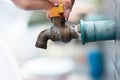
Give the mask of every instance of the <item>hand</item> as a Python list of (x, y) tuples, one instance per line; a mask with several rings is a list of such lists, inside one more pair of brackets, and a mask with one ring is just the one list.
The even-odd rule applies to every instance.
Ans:
[[(48, 14), (50, 9), (55, 3), (59, 3), (59, 0), (12, 0), (15, 4), (17, 6), (20, 8), (27, 10), (43, 10), (48, 11)], [(61, 3), (65, 4), (64, 5), (65, 10), (64, 15), (65, 18), (68, 19), (70, 11), (71, 11), (73, 3), (74, 3), (74, 0), (61, 0)]]
[(82, 0), (75, 0), (74, 4), (70, 13), (70, 15), (68, 21), (74, 23), (75, 24), (79, 24), (81, 19), (85, 17), (86, 15), (93, 14), (97, 11), (97, 6), (94, 5), (94, 3), (92, 3)]

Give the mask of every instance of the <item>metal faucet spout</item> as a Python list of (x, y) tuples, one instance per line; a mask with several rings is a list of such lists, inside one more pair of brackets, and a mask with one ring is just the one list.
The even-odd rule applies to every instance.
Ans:
[(39, 35), (37, 39), (37, 41), (35, 45), (36, 47), (40, 48), (47, 49), (47, 42), (50, 38), (50, 31), (51, 30), (47, 29), (43, 31), (39, 34)]

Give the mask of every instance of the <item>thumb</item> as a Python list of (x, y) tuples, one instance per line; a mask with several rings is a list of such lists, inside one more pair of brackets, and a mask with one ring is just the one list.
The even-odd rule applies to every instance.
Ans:
[(68, 18), (70, 14), (72, 6), (71, 0), (65, 0), (62, 2), (64, 6), (64, 11), (65, 9), (64, 13), (64, 17), (68, 20)]

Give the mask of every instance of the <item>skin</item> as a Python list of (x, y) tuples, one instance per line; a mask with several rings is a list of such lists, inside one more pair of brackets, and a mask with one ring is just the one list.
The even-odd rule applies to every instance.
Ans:
[[(67, 20), (70, 22), (77, 24), (78, 24), (81, 18), (83, 18), (83, 15), (87, 15), (92, 13), (96, 11), (97, 10), (95, 5), (91, 4), (91, 3), (79, 0), (60, 0), (62, 4), (64, 4), (65, 12), (64, 11), (64, 16), (66, 19)], [(50, 8), (54, 6), (55, 3), (57, 3), (58, 5), (59, 1), (59, 0), (12, 0), (13, 2), (16, 6), (25, 10), (43, 10), (47, 11), (48, 15), (48, 19), (49, 18), (49, 14)]]
[[(59, 0), (12, 0), (17, 7), (18, 5), (18, 7), (23, 9), (26, 10), (43, 10), (48, 11), (48, 15), (49, 15), (49, 11), (52, 6), (54, 6), (55, 3), (59, 4)], [(74, 0), (61, 0), (61, 3), (65, 4), (64, 5), (65, 10), (64, 15), (65, 18), (68, 19), (70, 13)]]
[(97, 7), (93, 4), (89, 2), (87, 2), (83, 0), (82, 1), (80, 0), (76, 0), (73, 6), (69, 16), (69, 20), (67, 21), (74, 23), (75, 24), (79, 24), (81, 19), (88, 15), (94, 14), (97, 10)]

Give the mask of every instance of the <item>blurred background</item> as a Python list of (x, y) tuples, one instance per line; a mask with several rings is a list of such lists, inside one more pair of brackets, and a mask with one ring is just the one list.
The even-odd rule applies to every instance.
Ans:
[[(11, 72), (4, 75), (14, 74), (10, 76), (16, 77), (19, 80), (118, 80), (118, 74), (115, 67), (114, 63), (116, 63), (116, 57), (115, 53), (117, 53), (116, 50), (115, 41), (108, 41), (88, 43), (84, 45), (81, 44), (81, 40), (80, 39), (76, 40), (72, 40), (72, 41), (66, 44), (61, 42), (52, 42), (50, 39), (48, 42), (48, 46), (47, 50), (36, 48), (35, 45), (38, 35), (41, 31), (52, 26), (52, 23), (48, 20), (46, 16), (46, 12), (42, 11), (27, 11), (17, 8), (11, 1), (7, 0), (0, 0), (0, 45), (1, 43), (0, 50), (0, 56), (4, 58), (2, 60), (6, 65), (2, 66), (4, 67), (3, 72)], [(84, 18), (90, 14), (101, 13), (105, 14), (108, 18), (113, 18), (115, 17), (111, 17), (111, 12), (108, 11), (111, 10), (109, 6), (110, 5), (109, 1), (105, 0), (104, 1), (100, 0), (76, 0), (75, 4), (77, 5), (72, 7), (75, 11), (74, 7), (82, 7), (79, 12), (78, 17), (74, 19), (69, 23), (77, 25), (78, 23), (77, 21)], [(104, 57), (103, 62), (99, 63), (100, 65), (104, 64), (104, 74), (100, 79), (94, 78), (93, 73), (92, 75), (90, 72), (91, 70), (90, 65), (89, 58), (88, 58), (91, 51), (91, 50), (95, 51), (97, 50), (101, 52), (101, 55), (105, 56)], [(11, 78), (1, 79), (4, 80), (17, 80), (17, 79)], [(9, 67), (9, 69), (6, 67), (3, 66), (10, 66)], [(85, 17), (82, 17), (84, 13)], [(96, 74), (100, 72), (96, 72), (95, 75)], [(71, 12), (71, 16), (73, 15)], [(119, 53), (119, 49), (118, 47), (118, 51)], [(1, 75), (3, 75), (2, 72)], [(6, 55), (8, 56), (3, 56)], [(0, 66), (2, 65), (1, 63)]]

